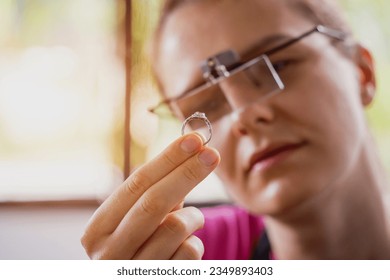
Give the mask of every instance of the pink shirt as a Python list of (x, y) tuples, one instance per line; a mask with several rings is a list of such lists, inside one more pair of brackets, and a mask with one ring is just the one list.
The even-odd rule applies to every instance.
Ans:
[(264, 229), (263, 221), (261, 217), (257, 217), (250, 214), (244, 209), (234, 206), (216, 206), (218, 207), (202, 208), (201, 210), (205, 217), (205, 225), (203, 229), (199, 230), (195, 233), (203, 242), (205, 249), (203, 257), (204, 260), (246, 260), (250, 259), (254, 248), (259, 239), (260, 236)]

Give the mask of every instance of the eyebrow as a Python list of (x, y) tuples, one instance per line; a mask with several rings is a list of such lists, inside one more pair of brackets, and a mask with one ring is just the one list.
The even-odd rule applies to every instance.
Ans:
[(245, 50), (241, 53), (241, 59), (245, 61), (258, 55), (264, 53), (264, 54), (274, 46), (280, 43), (285, 42), (293, 38), (291, 36), (283, 34), (274, 34), (261, 39)]

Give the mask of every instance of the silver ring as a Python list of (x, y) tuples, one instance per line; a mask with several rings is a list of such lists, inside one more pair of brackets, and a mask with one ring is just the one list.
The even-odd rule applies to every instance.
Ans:
[(182, 125), (181, 134), (184, 135), (185, 133), (185, 128), (188, 123), (195, 119), (202, 120), (206, 123), (207, 127), (208, 127), (209, 135), (208, 139), (205, 141), (203, 145), (205, 145), (211, 140), (212, 136), (212, 127), (210, 122), (207, 118), (205, 114), (205, 113), (200, 112), (196, 112), (193, 114), (184, 121)]

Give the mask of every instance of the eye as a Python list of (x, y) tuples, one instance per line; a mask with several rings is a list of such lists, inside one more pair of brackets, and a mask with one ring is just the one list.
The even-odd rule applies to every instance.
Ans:
[(292, 61), (290, 60), (280, 60), (282, 61), (278, 61), (274, 63), (272, 63), (272, 64), (274, 68), (278, 73), (284, 70), (290, 65), (292, 64)]

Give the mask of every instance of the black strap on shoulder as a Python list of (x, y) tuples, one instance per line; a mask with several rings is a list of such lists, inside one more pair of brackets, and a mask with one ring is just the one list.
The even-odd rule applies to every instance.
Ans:
[(258, 242), (257, 243), (252, 255), (252, 258), (250, 259), (257, 260), (270, 260), (271, 247), (270, 244), (267, 234), (266, 230), (264, 230)]

